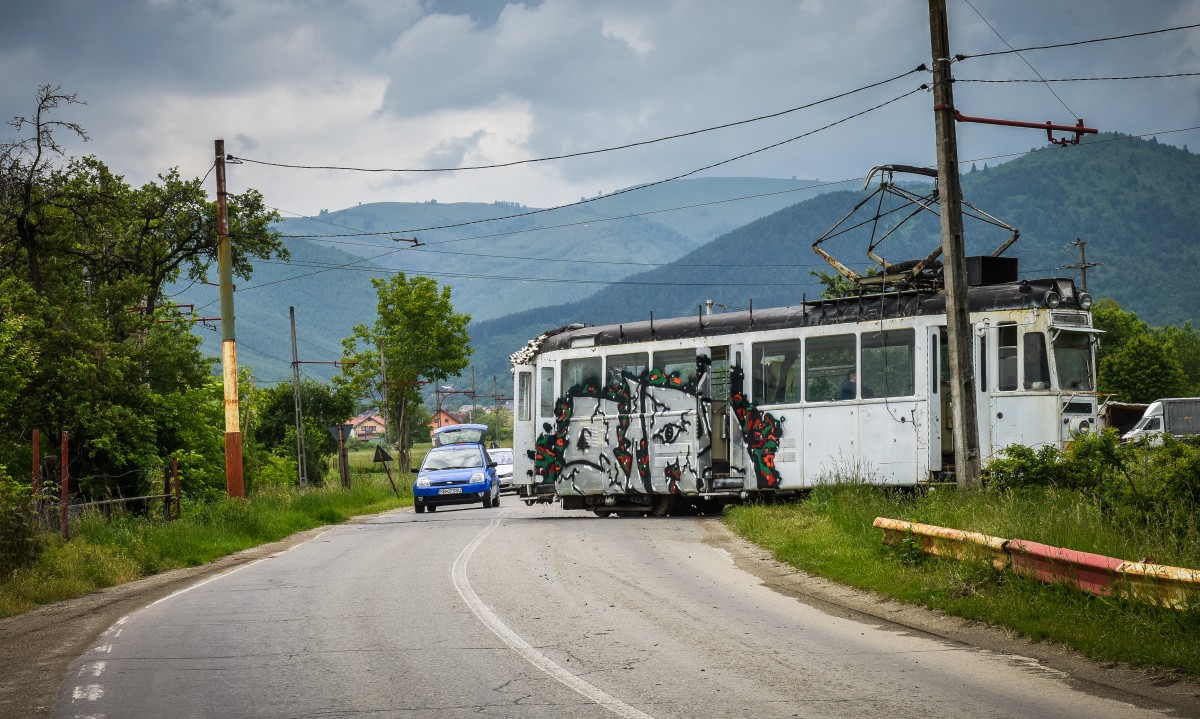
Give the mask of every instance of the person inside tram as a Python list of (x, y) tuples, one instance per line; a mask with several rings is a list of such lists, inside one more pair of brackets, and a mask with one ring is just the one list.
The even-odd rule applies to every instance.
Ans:
[[(855, 399), (857, 395), (857, 376), (855, 370), (850, 370), (847, 374), (847, 378), (841, 388), (839, 398), (842, 400)], [(864, 386), (862, 392), (862, 398), (868, 398), (875, 397), (873, 392), (869, 387)]]
[(839, 398), (842, 400), (855, 399), (857, 395), (856, 373), (853, 369), (847, 373), (847, 377), (841, 388)]

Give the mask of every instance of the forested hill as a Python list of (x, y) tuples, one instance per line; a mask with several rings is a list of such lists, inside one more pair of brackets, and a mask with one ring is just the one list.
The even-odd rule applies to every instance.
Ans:
[[(962, 178), (965, 200), (1018, 228), (1022, 236), (1006, 255), (1020, 257), (1022, 276), (1079, 276), (1077, 271), (1060, 267), (1078, 262), (1077, 250), (1066, 246), (1077, 239), (1086, 241), (1087, 261), (1103, 263), (1088, 270), (1088, 289), (1095, 297), (1112, 297), (1153, 325), (1200, 320), (1200, 237), (1200, 157), (1185, 149), (1115, 134), (1101, 134), (1077, 146), (1040, 148), (1000, 166), (971, 168)], [(694, 314), (707, 299), (732, 308), (784, 306), (819, 294), (821, 288), (809, 270), (832, 271), (811, 250), (811, 244), (866, 196), (866, 192), (839, 192), (823, 195), (782, 210), (726, 234), (669, 264), (606, 287), (585, 300), (516, 314), (472, 325), (476, 372), (508, 374), (507, 355), (544, 330), (572, 322), (605, 323), (681, 315)], [(923, 256), (938, 244), (938, 221), (932, 217), (905, 226), (878, 250), (891, 262)], [(861, 271), (867, 266), (865, 227), (859, 234), (840, 237), (823, 246), (845, 263)], [(968, 254), (989, 254), (1006, 236), (996, 228), (966, 222)]]

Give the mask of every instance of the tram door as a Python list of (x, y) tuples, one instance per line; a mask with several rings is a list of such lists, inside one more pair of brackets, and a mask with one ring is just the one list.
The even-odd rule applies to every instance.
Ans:
[(930, 418), (928, 467), (930, 472), (954, 471), (953, 416), (951, 409), (948, 350), (946, 329), (942, 327), (931, 328), (929, 348), (929, 414)]
[[(704, 420), (709, 442), (701, 442), (701, 467), (706, 491), (722, 488), (729, 488), (731, 477), (741, 477), (744, 464), (741, 457), (742, 445), (740, 427), (730, 404), (730, 395), (744, 392), (739, 373), (734, 372), (733, 368), (742, 366), (743, 345), (738, 344), (707, 347), (706, 351), (710, 363), (706, 391), (701, 392), (700, 411), (704, 413)], [(703, 448), (706, 443), (708, 447), (707, 453)]]

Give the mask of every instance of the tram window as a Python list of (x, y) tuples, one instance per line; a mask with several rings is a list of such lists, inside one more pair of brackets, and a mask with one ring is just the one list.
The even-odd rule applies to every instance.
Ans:
[(606, 380), (610, 384), (622, 381), (623, 375), (638, 377), (648, 369), (649, 363), (649, 354), (644, 352), (608, 356), (606, 360), (607, 368)]
[(856, 339), (853, 334), (809, 338), (805, 344), (806, 400), (812, 402), (832, 401), (839, 399), (841, 390), (847, 381), (849, 373), (856, 370)]
[(998, 360), (998, 390), (1003, 391), (1015, 391), (1018, 387), (1017, 336), (1017, 327), (1015, 323), (1001, 323), (998, 329), (998, 340), (997, 344)]
[(796, 403), (801, 400), (800, 357), (801, 343), (799, 339), (779, 342), (756, 344), (753, 351), (753, 399), (760, 404)]
[(665, 375), (669, 375), (676, 372), (684, 385), (695, 383), (697, 376), (697, 357), (695, 349), (687, 349), (663, 352), (655, 352), (654, 357), (654, 367)]
[(1024, 388), (1031, 390), (1042, 390), (1049, 389), (1050, 383), (1045, 333), (1041, 332), (1025, 332), (1023, 339), (1024, 377)]
[(540, 417), (554, 417), (554, 407), (557, 396), (555, 391), (554, 378), (554, 369), (550, 367), (544, 367), (540, 371), (539, 398), (540, 396), (539, 411)]
[(602, 359), (598, 357), (581, 358), (564, 360), (562, 364), (562, 393), (564, 397), (571, 388), (587, 384), (601, 386), (602, 368)]
[(863, 333), (861, 343), (860, 393), (862, 397), (895, 397), (912, 396), (914, 389), (915, 332), (910, 328), (883, 332)]
[(1054, 352), (1057, 376), (1060, 390), (1089, 391), (1094, 390), (1091, 340), (1088, 334), (1080, 332), (1060, 331), (1054, 340)]
[(518, 404), (517, 417), (519, 421), (529, 421), (531, 418), (532, 406), (532, 377), (530, 372), (518, 372)]

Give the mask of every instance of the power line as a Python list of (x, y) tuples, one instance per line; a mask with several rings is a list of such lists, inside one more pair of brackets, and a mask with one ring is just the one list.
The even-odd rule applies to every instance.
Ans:
[[(387, 251), (381, 254), (363, 258), (353, 262), (325, 267), (314, 272), (307, 273), (262, 284), (244, 287), (242, 291), (262, 288), (291, 281), (297, 280), (331, 271), (348, 269), (363, 270), (370, 268), (354, 267), (405, 250), (411, 251), (415, 248), (405, 247)], [(588, 280), (578, 279), (566, 280), (560, 279), (518, 278), (491, 277), (479, 275), (455, 275), (448, 273), (422, 273), (443, 276), (483, 279), (508, 279), (519, 281), (574, 282), (590, 284), (623, 284), (619, 281)], [(1163, 135), (1200, 129), (1200, 125), (1191, 127), (1145, 133), (1095, 141), (1077, 146), (1071, 146), (1075, 149), (1090, 147), (1110, 142), (1126, 141), (1132, 139)], [(1021, 156), (1029, 153), (1023, 152), (975, 158), (960, 161), (960, 166), (976, 162)], [(340, 235), (344, 236), (378, 236), (382, 234), (396, 234), (393, 232), (383, 233), (372, 232), (353, 235)], [(530, 230), (522, 230), (504, 233), (496, 233), (484, 237), (488, 237), (525, 232)], [(860, 178), (854, 178), (825, 184), (829, 185), (850, 182)], [(383, 272), (399, 272), (380, 267), (376, 271)], [(216, 302), (214, 301), (195, 309), (199, 311)], [(478, 238), (459, 238), (459, 240), (449, 240), (445, 242), (465, 240)], [(597, 218), (595, 222), (607, 221), (607, 218)], [(296, 236), (300, 237), (311, 237), (315, 239), (321, 236)], [(814, 263), (813, 267), (821, 267), (822, 265)], [(672, 283), (656, 283), (669, 286)], [(629, 189), (639, 189), (645, 185)], [(685, 283), (686, 287), (695, 283)], [(656, 212), (662, 212), (667, 210), (657, 210)], [(657, 284), (655, 283), (641, 283), (645, 284)], [(720, 285), (723, 283), (711, 283)], [(735, 284), (746, 284), (744, 283), (731, 283)], [(622, 218), (610, 218), (614, 219), (624, 219)], [(288, 264), (286, 263), (274, 263), (278, 264)]]
[(879, 81), (802, 105), (776, 112), (714, 126), (616, 146), (559, 155), (525, 159), (503, 163), (458, 167), (432, 168), (367, 168), (347, 166), (320, 166), (280, 163), (244, 158), (233, 158), (248, 163), (290, 169), (349, 171), (373, 173), (419, 173), (452, 172), (504, 168), (513, 166), (580, 157), (616, 151), (682, 138), (770, 119), (807, 109), (889, 83), (915, 73), (927, 71), (927, 67), (922, 64), (913, 69), (884, 80)]
[(1046, 87), (1049, 91), (1061, 104), (1071, 117), (1078, 117), (1075, 112), (1070, 109), (1062, 99), (1044, 79), (1041, 74), (1030, 62), (1005, 39), (986, 17), (968, 0), (962, 1), (969, 6), (992, 31), (1009, 49), (1018, 54), (1018, 56)]
[(866, 109), (796, 136), (717, 162), (668, 178), (616, 191), (610, 194), (556, 206), (508, 215), (456, 223), (418, 228), (409, 228), (389, 231), (362, 233), (356, 236), (379, 236), (425, 232), (469, 226), (495, 221), (521, 218), (579, 206), (620, 195), (645, 189), (688, 177), (804, 138), (880, 109), (928, 88), (925, 83), (914, 89)]
[(1033, 79), (969, 79), (955, 78), (956, 83), (966, 82), (983, 83), (1031, 83), (1035, 82), (1048, 83), (1133, 80), (1170, 78), (1200, 76), (1200, 72), (1183, 72), (1175, 73), (1144, 75), (1096, 77), (1086, 77), (1032, 80)]
[(1156, 30), (1068, 42), (1048, 45), (1036, 46), (974, 54), (957, 54), (954, 59), (959, 61), (969, 59), (986, 57), (1038, 50), (1053, 49), (1138, 37), (1183, 30), (1192, 29), (1200, 27), (1200, 23), (1164, 28)]

